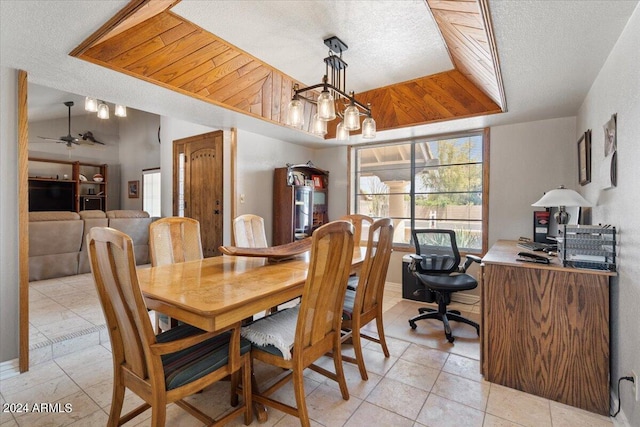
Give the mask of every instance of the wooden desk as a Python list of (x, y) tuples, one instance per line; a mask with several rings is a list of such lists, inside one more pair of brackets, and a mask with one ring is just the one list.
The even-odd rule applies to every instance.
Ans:
[[(307, 273), (309, 252), (290, 260), (274, 263), (264, 258), (223, 256), (138, 270), (139, 283), (149, 309), (157, 310), (174, 318), (208, 331), (217, 331), (239, 323), (246, 318), (282, 303), (301, 296)], [(355, 270), (363, 263), (366, 248), (355, 248), (352, 265)]]
[(563, 267), (557, 258), (548, 265), (516, 261), (517, 253), (525, 250), (518, 247), (516, 241), (498, 241), (483, 258), (482, 271), (482, 330), (481, 369), (486, 380), (605, 415), (609, 414), (609, 277), (616, 273)]

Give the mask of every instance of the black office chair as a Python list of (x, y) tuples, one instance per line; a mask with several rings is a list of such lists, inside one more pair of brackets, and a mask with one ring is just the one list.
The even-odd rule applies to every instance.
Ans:
[(415, 292), (426, 292), (426, 302), (438, 301), (438, 310), (426, 307), (419, 308), (420, 314), (410, 319), (409, 323), (412, 329), (416, 329), (416, 321), (424, 319), (440, 319), (444, 324), (446, 338), (450, 342), (455, 341), (448, 321), (453, 320), (465, 323), (474, 327), (479, 335), (479, 324), (462, 316), (458, 310), (447, 310), (447, 306), (451, 300), (451, 293), (459, 291), (475, 289), (478, 283), (474, 277), (465, 273), (472, 262), (482, 262), (478, 256), (467, 255), (464, 265), (460, 265), (461, 260), (456, 241), (454, 230), (434, 229), (417, 229), (412, 231), (413, 239), (416, 250), (416, 255), (411, 255), (410, 270), (425, 288)]

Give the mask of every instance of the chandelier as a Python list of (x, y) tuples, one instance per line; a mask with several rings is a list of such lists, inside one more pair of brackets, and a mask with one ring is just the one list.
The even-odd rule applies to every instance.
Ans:
[[(370, 104), (365, 105), (357, 100), (353, 91), (347, 93), (345, 88), (346, 84), (346, 69), (348, 65), (342, 58), (342, 53), (348, 49), (347, 45), (337, 37), (333, 36), (323, 41), (330, 48), (329, 56), (324, 59), (326, 70), (321, 83), (307, 87), (299, 88), (298, 84), (294, 84), (292, 99), (288, 106), (287, 125), (298, 128), (302, 128), (304, 124), (304, 108), (303, 101), (316, 105), (316, 112), (313, 117), (311, 128), (312, 133), (323, 136), (327, 133), (327, 123), (339, 117), (341, 119), (336, 128), (336, 136), (337, 140), (345, 141), (349, 140), (350, 131), (361, 129), (360, 116), (366, 117), (362, 122), (362, 138), (373, 139), (376, 135), (376, 123), (371, 114)], [(317, 98), (302, 94), (322, 87), (321, 94)]]

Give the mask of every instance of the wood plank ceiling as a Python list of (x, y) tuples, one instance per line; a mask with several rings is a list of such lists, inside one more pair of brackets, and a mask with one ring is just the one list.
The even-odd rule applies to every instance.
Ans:
[[(132, 0), (127, 6), (73, 51), (70, 55), (153, 83), (222, 107), (280, 124), (286, 123), (286, 107), (291, 97), (293, 85), (307, 86), (170, 11), (180, 0)], [(506, 110), (499, 67), (485, 0), (427, 0), (451, 56), (456, 69), (356, 94), (359, 101), (371, 103), (378, 131), (467, 117), (498, 113)], [(305, 131), (308, 132), (315, 106), (305, 102)], [(335, 134), (330, 133), (324, 138), (333, 138)]]

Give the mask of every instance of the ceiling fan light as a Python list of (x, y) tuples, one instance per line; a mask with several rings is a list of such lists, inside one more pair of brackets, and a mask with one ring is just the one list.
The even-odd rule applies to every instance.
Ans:
[(298, 128), (301, 128), (304, 124), (304, 115), (303, 117), (304, 109), (302, 103), (299, 99), (292, 99), (288, 105), (287, 121), (287, 125)]
[(85, 110), (89, 112), (97, 112), (98, 108), (97, 100), (94, 98), (88, 96), (86, 97), (85, 98)]
[(376, 124), (375, 120), (371, 117), (366, 117), (362, 124), (362, 138), (367, 139), (372, 139), (376, 137)]
[(127, 113), (126, 106), (120, 104), (116, 104), (115, 107), (114, 111), (114, 115), (118, 117), (126, 117), (127, 115)]
[(312, 133), (317, 134), (315, 135), (323, 136), (327, 134), (327, 121), (325, 121), (319, 118), (319, 114), (317, 113), (316, 113), (313, 118), (312, 127)]
[(349, 131), (345, 128), (344, 123), (342, 120), (337, 126), (336, 131), (336, 139), (339, 141), (348, 141), (350, 136)]
[(97, 117), (101, 119), (109, 119), (109, 109), (107, 104), (103, 102), (101, 102), (98, 106), (97, 113)]
[(344, 126), (346, 130), (351, 131), (360, 129), (360, 124), (359, 111), (357, 107), (352, 104), (347, 107), (344, 112)]
[(336, 117), (334, 98), (328, 90), (323, 90), (318, 98), (317, 102), (318, 118), (324, 121), (330, 121), (335, 119)]

